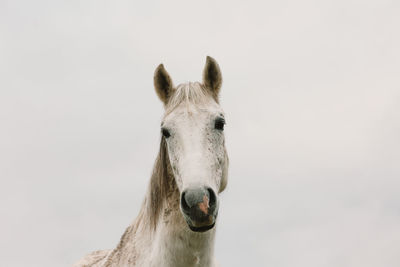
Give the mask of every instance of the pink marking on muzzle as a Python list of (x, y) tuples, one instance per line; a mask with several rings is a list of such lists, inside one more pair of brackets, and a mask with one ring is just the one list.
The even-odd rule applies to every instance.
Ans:
[(209, 203), (209, 199), (205, 194), (203, 197), (203, 202), (202, 202), (198, 204), (199, 206), (199, 208), (203, 213), (208, 214)]

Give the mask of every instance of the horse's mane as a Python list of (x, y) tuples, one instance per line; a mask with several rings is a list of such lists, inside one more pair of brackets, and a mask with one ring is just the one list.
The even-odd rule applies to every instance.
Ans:
[(175, 190), (177, 190), (174, 178), (171, 171), (165, 138), (163, 136), (161, 139), (159, 153), (156, 159), (150, 181), (150, 186), (147, 198), (147, 213), (150, 225), (155, 228), (162, 208), (163, 208), (163, 203), (171, 193)]

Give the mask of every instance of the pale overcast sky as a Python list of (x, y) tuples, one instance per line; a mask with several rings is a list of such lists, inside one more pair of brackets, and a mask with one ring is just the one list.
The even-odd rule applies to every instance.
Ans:
[(224, 78), (221, 101), (227, 115), (226, 139), (231, 162), (228, 188), (222, 195), (217, 235), (216, 256), (222, 266), (325, 267), (400, 267), (400, 2), (395, 0), (277, 1), (125, 1), (82, 0), (58, 1), (0, 0), (0, 266), (67, 267), (90, 251), (114, 247), (125, 229), (136, 216), (144, 196), (159, 142), (159, 125), (163, 110), (153, 88), (153, 71), (159, 63), (163, 63), (176, 83), (200, 80), (206, 56), (211, 55), (219, 62)]

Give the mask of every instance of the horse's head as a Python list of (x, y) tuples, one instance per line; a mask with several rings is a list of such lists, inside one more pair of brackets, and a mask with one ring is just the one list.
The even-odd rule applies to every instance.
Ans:
[(203, 74), (203, 83), (190, 83), (174, 86), (170, 77), (162, 64), (155, 70), (154, 83), (157, 94), (164, 104), (165, 112), (161, 126), (161, 132), (167, 147), (169, 161), (180, 195), (180, 203), (181, 211), (190, 229), (197, 232), (202, 232), (211, 229), (215, 224), (218, 212), (218, 193), (222, 192), (226, 186), (227, 180), (228, 159), (225, 147), (224, 134), (225, 119), (224, 114), (218, 102), (218, 97), (222, 82), (222, 78), (219, 66), (213, 58), (208, 56)]

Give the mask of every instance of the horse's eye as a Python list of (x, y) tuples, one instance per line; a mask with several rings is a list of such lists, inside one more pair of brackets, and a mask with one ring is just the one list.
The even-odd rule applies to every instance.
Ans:
[(214, 124), (215, 129), (220, 130), (222, 130), (220, 131), (224, 130), (225, 120), (222, 118), (217, 118), (215, 121), (215, 126)]
[(162, 129), (162, 135), (166, 138), (170, 137), (170, 133), (167, 129), (163, 128)]

